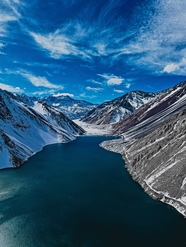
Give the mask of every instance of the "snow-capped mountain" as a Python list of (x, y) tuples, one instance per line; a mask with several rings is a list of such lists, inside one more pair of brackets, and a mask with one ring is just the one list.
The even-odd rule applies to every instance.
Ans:
[(115, 132), (123, 136), (120, 140), (115, 140), (102, 143), (101, 146), (109, 150), (121, 153), (126, 163), (126, 167), (133, 178), (136, 181), (143, 187), (146, 192), (154, 198), (171, 205), (177, 209), (181, 213), (186, 217), (186, 82), (184, 82), (160, 93), (158, 98), (143, 106), (124, 120), (114, 125)]
[(133, 91), (111, 101), (106, 102), (98, 106), (92, 110), (83, 117), (82, 116), (81, 121), (86, 122), (92, 124), (109, 124), (118, 122), (125, 118), (135, 111), (141, 106), (146, 103), (152, 100), (155, 96), (155, 94), (153, 93), (144, 92), (140, 91)]
[(186, 100), (185, 96), (186, 92), (186, 82), (178, 84), (175, 86), (161, 92), (157, 93), (155, 98), (142, 106), (132, 114), (128, 117), (117, 123), (113, 125), (114, 132), (118, 134), (122, 134), (122, 133), (127, 131), (127, 139), (131, 135), (128, 133), (133, 133), (130, 138), (133, 138), (135, 132), (138, 136), (141, 132), (141, 137), (151, 132), (167, 120), (173, 115), (181, 110), (185, 108)]
[(68, 96), (46, 96), (48, 97), (41, 98), (41, 100), (46, 102), (49, 105), (56, 108), (63, 112), (66, 116), (72, 120), (77, 119), (79, 119), (89, 112), (89, 111), (93, 109), (98, 105), (82, 100), (77, 100), (72, 98)]
[(76, 124), (70, 120), (62, 113), (54, 108), (47, 105), (46, 103), (40, 102), (35, 98), (32, 99), (28, 97), (24, 96), (15, 95), (6, 91), (0, 90), (0, 163), (0, 168), (13, 167), (18, 167), (26, 160), (35, 153), (42, 149), (45, 145), (54, 143), (63, 142), (67, 142), (75, 139), (77, 135), (80, 135), (84, 133), (84, 130)]

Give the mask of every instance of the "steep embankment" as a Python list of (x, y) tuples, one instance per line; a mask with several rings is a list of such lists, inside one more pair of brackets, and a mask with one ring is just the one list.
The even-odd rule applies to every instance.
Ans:
[(124, 156), (127, 166), (126, 166), (133, 178), (135, 180), (140, 183), (147, 193), (156, 199), (160, 200), (174, 206), (179, 211), (186, 216), (186, 154), (185, 156), (186, 148), (186, 110), (175, 116), (170, 120), (150, 134), (145, 137), (146, 138), (139, 139), (125, 145)]
[[(126, 167), (133, 178), (136, 181), (143, 187), (146, 192), (154, 198), (160, 200), (173, 206), (181, 213), (186, 216), (186, 145), (186, 83), (182, 83), (171, 89), (169, 95), (166, 93), (159, 102), (152, 102), (146, 109), (141, 116), (141, 117), (145, 116), (144, 120), (140, 121), (135, 125), (128, 129), (124, 125), (120, 126), (120, 130), (126, 128), (126, 132), (122, 133), (123, 137), (122, 139), (102, 143), (101, 146), (109, 150), (121, 153), (126, 163)], [(150, 115), (147, 117), (149, 110), (155, 113)], [(129, 122), (128, 118), (125, 122)]]
[(23, 102), (21, 97), (2, 90), (0, 90), (0, 162), (0, 168), (14, 167), (18, 167), (22, 164), (31, 156), (35, 153), (42, 149), (45, 145), (54, 143), (63, 142), (67, 142), (75, 139), (77, 135), (80, 135), (84, 133), (84, 130), (76, 124), (70, 120), (60, 112), (44, 103), (36, 101), (29, 101), (28, 99), (27, 105), (24, 100)]

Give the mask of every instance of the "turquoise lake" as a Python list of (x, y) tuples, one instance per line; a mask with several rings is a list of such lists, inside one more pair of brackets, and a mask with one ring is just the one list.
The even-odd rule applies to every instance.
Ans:
[(31, 158), (19, 169), (9, 169), (0, 171), (0, 246), (3, 247), (179, 247), (186, 246), (186, 219), (173, 208), (160, 202), (154, 200), (148, 196), (138, 184), (133, 181), (124, 166), (124, 162), (121, 155), (107, 151), (98, 146), (104, 140), (114, 138), (83, 136), (74, 141), (66, 144), (56, 144), (47, 146), (40, 152)]

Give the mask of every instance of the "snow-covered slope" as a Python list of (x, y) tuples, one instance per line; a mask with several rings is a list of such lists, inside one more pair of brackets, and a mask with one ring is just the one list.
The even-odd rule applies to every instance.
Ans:
[(72, 98), (68, 96), (47, 96), (49, 97), (41, 98), (41, 101), (44, 101), (49, 105), (56, 108), (63, 112), (66, 116), (72, 120), (77, 119), (79, 119), (89, 112), (89, 111), (93, 109), (98, 105), (82, 100), (77, 100)]
[(140, 183), (147, 193), (156, 199), (160, 200), (173, 206), (186, 217), (186, 82), (177, 85), (162, 93), (159, 98), (149, 104), (143, 106), (138, 110), (122, 122), (115, 125), (115, 133), (120, 133), (123, 137), (119, 140), (115, 140), (102, 143), (101, 146), (109, 150), (121, 153), (126, 163), (126, 166), (133, 179)]
[(85, 115), (81, 120), (87, 123), (94, 124), (109, 124), (118, 122), (125, 118), (135, 111), (141, 106), (146, 103), (154, 99), (155, 95), (154, 93), (148, 93), (140, 91), (133, 91), (111, 101), (106, 102), (98, 106)]
[(48, 144), (60, 142), (67, 142), (75, 139), (76, 136), (84, 133), (84, 130), (76, 124), (70, 120), (62, 113), (44, 103), (32, 100), (26, 97), (15, 95), (8, 92), (0, 89), (0, 161), (0, 168), (13, 167), (18, 167), (26, 160), (31, 156), (38, 151), (42, 149), (42, 147)]

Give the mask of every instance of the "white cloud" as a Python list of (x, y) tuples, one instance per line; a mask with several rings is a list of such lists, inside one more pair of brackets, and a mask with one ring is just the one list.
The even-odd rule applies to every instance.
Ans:
[(186, 67), (186, 59), (185, 57), (183, 58), (179, 61), (176, 63), (167, 64), (164, 68), (162, 72), (171, 73), (179, 75), (185, 75)]
[(131, 85), (130, 83), (126, 83), (125, 86), (128, 90), (129, 89)]
[(44, 87), (54, 89), (63, 89), (63, 86), (57, 85), (54, 84), (49, 82), (45, 77), (40, 77), (42, 76), (36, 77), (36, 76), (31, 74), (27, 72), (20, 72), (21, 75), (31, 82), (34, 86), (39, 87)]
[(74, 97), (74, 94), (68, 93), (59, 93), (51, 95), (55, 97), (65, 96)]
[(58, 32), (53, 33), (55, 34), (42, 35), (40, 34), (30, 33), (31, 35), (40, 46), (50, 52), (51, 56), (55, 58), (59, 58), (63, 55), (69, 55), (71, 51), (75, 48), (71, 45), (66, 37), (62, 35), (59, 35)]
[(122, 84), (122, 83), (124, 79), (123, 78), (113, 77), (111, 78), (107, 81), (108, 86), (109, 85), (118, 85)]
[(107, 84), (107, 85), (111, 86), (116, 85), (121, 85), (123, 82), (124, 80), (125, 79), (119, 76), (116, 76), (112, 74), (111, 75), (109, 74), (96, 74), (99, 76), (105, 79)]
[(12, 16), (5, 13), (4, 13), (0, 15), (0, 22), (1, 24), (11, 21), (15, 21), (18, 19), (14, 16)]
[(87, 85), (86, 90), (96, 92), (104, 90), (103, 88), (97, 88), (88, 86)]
[(163, 68), (163, 72), (165, 72), (169, 73), (173, 72), (178, 69), (179, 69), (179, 66), (176, 64), (173, 63), (166, 65), (164, 69)]
[(2, 90), (6, 90), (10, 92), (17, 93), (22, 93), (25, 91), (23, 90), (19, 87), (13, 87), (13, 86), (1, 83), (0, 82), (0, 87)]
[(63, 34), (58, 30), (53, 33), (47, 34), (46, 35), (38, 34), (31, 32), (30, 33), (30, 34), (34, 39), (39, 46), (43, 49), (49, 52), (50, 56), (56, 59), (62, 58), (64, 56), (70, 56), (68, 55), (80, 57), (84, 59), (87, 59), (91, 57), (84, 51), (77, 47), (77, 46), (73, 44), (73, 39), (69, 38), (67, 35)]
[(114, 89), (114, 92), (119, 93), (124, 93), (124, 90), (120, 90)]

